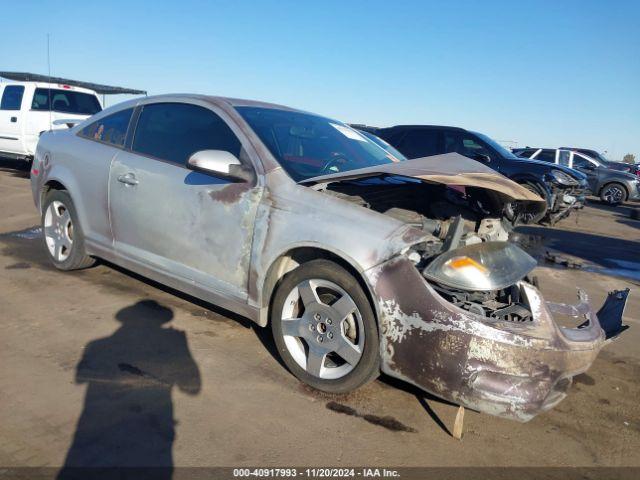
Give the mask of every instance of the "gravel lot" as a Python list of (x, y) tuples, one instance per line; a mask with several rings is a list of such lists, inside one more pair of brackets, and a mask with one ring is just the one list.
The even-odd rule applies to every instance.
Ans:
[[(419, 391), (384, 377), (355, 393), (340, 397), (321, 395), (300, 384), (277, 360), (269, 334), (235, 315), (167, 289), (115, 267), (104, 265), (73, 273), (57, 272), (47, 261), (37, 226), (40, 222), (31, 199), (28, 174), (18, 162), (0, 161), (0, 196), (3, 206), (0, 234), (0, 466), (63, 466), (80, 418), (94, 429), (82, 434), (104, 437), (104, 446), (91, 453), (107, 460), (126, 455), (108, 440), (121, 437), (144, 443), (144, 429), (138, 426), (139, 416), (150, 415), (152, 428), (167, 432), (161, 445), (148, 445), (148, 460), (183, 466), (304, 466), (378, 465), (383, 466), (640, 466), (640, 271), (640, 234), (640, 221), (629, 219), (629, 205), (613, 209), (595, 203), (553, 228), (530, 228), (525, 231), (545, 236), (541, 256), (548, 247), (586, 265), (582, 270), (541, 263), (538, 273), (542, 291), (549, 300), (574, 301), (577, 284), (584, 288), (598, 307), (612, 288), (632, 288), (625, 320), (631, 327), (624, 336), (605, 348), (589, 372), (576, 378), (569, 397), (555, 409), (524, 425), (467, 411), (462, 442), (450, 437), (456, 407), (422, 395)], [(140, 396), (138, 406), (124, 411), (119, 406), (114, 377), (87, 379), (77, 368), (84, 355), (85, 361), (116, 371), (118, 381), (150, 386)], [(171, 368), (177, 361), (190, 366), (190, 377), (156, 382), (153, 371)], [(130, 418), (131, 431), (112, 432), (110, 420)], [(85, 397), (88, 383), (101, 383), (98, 393)]]

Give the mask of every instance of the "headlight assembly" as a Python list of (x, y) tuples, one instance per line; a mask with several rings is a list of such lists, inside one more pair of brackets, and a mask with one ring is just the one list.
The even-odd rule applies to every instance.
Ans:
[(579, 182), (569, 175), (559, 170), (552, 170), (548, 175), (551, 179), (553, 181), (562, 185), (570, 186), (571, 185), (577, 185)]
[(435, 259), (424, 269), (423, 274), (426, 278), (450, 287), (466, 290), (485, 291), (502, 289), (512, 285), (519, 281), (538, 265), (536, 260), (511, 242), (484, 242), (446, 252)]

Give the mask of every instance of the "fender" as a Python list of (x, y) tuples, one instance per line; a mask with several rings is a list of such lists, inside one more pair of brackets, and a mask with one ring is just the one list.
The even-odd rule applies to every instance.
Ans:
[[(258, 271), (252, 266), (249, 277), (249, 304), (258, 307), (260, 311), (258, 324), (263, 327), (267, 325), (270, 300), (278, 280), (285, 274), (297, 267), (297, 261), (291, 258), (297, 253), (306, 250), (316, 252), (321, 256), (333, 257), (344, 265), (350, 267), (364, 286), (366, 295), (371, 299), (373, 298), (373, 287), (361, 266), (355, 259), (339, 249), (315, 242), (297, 242), (284, 247), (276, 254), (270, 257), (268, 268), (262, 271)], [(377, 303), (372, 301), (372, 306), (377, 319), (379, 312)], [(291, 265), (281, 264), (287, 258), (291, 259)], [(282, 269), (281, 273), (277, 272)]]
[(527, 183), (533, 183), (540, 188), (544, 190), (546, 200), (548, 205), (553, 194), (553, 193), (547, 182), (540, 178), (540, 176), (534, 175), (530, 173), (521, 173), (508, 177), (513, 181), (520, 184)]
[(82, 203), (76, 200), (78, 188), (77, 180), (71, 169), (64, 165), (57, 163), (45, 170), (45, 174), (39, 189), (40, 201), (39, 210), (42, 215), (42, 198), (46, 185), (50, 182), (54, 181), (60, 183), (68, 193), (73, 203), (82, 229), (86, 236), (89, 237), (89, 233), (85, 227), (88, 223), (87, 212)]

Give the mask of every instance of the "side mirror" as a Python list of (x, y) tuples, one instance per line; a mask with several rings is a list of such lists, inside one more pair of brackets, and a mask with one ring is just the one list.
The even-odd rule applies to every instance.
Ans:
[(59, 119), (53, 121), (52, 124), (57, 126), (60, 125), (66, 125), (68, 129), (72, 128), (85, 120), (86, 119)]
[(595, 170), (596, 168), (595, 166), (589, 163), (587, 163), (579, 167), (577, 167), (583, 170)]
[(210, 174), (236, 181), (248, 182), (253, 180), (253, 172), (249, 169), (244, 167), (238, 159), (234, 155), (229, 152), (221, 150), (203, 150), (194, 153), (187, 161), (187, 167), (192, 170)]
[(480, 153), (476, 153), (475, 155), (474, 153), (474, 159), (483, 163), (490, 163), (491, 161), (491, 157), (488, 155)]

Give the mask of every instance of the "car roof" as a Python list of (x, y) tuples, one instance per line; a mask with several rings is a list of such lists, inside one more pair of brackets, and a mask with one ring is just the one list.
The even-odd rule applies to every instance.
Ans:
[(593, 149), (578, 147), (560, 147), (560, 149), (575, 150), (582, 150), (586, 151), (597, 152), (597, 150)]
[(472, 131), (459, 127), (440, 125), (410, 124), (408, 125), (398, 125), (387, 127), (380, 128), (380, 130), (392, 130), (413, 129), (447, 129), (468, 132)]
[(218, 96), (198, 94), (180, 93), (174, 94), (166, 94), (150, 96), (144, 99), (144, 103), (162, 102), (164, 100), (174, 100), (178, 99), (204, 101), (216, 104), (225, 104), (233, 107), (244, 106), (266, 108), (303, 112), (303, 111), (286, 106), (267, 102), (229, 97)]
[(547, 150), (576, 150), (574, 149), (570, 149), (563, 147), (558, 148), (552, 147), (546, 147), (532, 146), (528, 146), (526, 147), (521, 147), (513, 149), (514, 150), (540, 150), (538, 149)]

